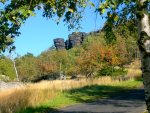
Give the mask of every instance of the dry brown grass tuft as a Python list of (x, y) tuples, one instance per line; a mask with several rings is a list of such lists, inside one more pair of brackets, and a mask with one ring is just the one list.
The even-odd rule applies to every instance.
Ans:
[(47, 89), (48, 88), (42, 89), (34, 89), (25, 87), (25, 88), (12, 89), (10, 90), (4, 91), (0, 93), (0, 113), (14, 113), (19, 110), (30, 106), (34, 106), (33, 107), (37, 105), (42, 102), (52, 98), (55, 96), (54, 91)]

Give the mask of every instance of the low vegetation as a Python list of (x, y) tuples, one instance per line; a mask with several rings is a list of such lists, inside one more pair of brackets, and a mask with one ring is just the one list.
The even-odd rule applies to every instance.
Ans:
[(146, 111), (142, 112), (144, 113), (148, 113), (147, 109)]
[(97, 99), (104, 98), (108, 98), (113, 96), (117, 93), (123, 92), (124, 91), (128, 91), (129, 89), (141, 87), (141, 85), (142, 85), (140, 81), (136, 81), (132, 79), (128, 81), (120, 81), (111, 77), (102, 77), (98, 79), (88, 80), (82, 80), (76, 81), (78, 80), (74, 80), (58, 81), (60, 80), (54, 81), (43, 81), (39, 83), (26, 84), (24, 88), (13, 89), (5, 91), (0, 92), (0, 112), (3, 113), (17, 113), (15, 112), (22, 113), (42, 113), (48, 110), (50, 111), (64, 106), (73, 104), (78, 103), (93, 101)]

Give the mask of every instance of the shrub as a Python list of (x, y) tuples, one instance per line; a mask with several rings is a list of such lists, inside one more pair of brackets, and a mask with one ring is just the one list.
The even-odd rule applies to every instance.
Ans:
[(10, 79), (8, 76), (4, 75), (0, 75), (0, 81), (8, 82)]
[(105, 67), (100, 70), (99, 69), (98, 75), (101, 76), (116, 76), (123, 75), (127, 74), (127, 71), (123, 68), (119, 67), (107, 66), (109, 67)]

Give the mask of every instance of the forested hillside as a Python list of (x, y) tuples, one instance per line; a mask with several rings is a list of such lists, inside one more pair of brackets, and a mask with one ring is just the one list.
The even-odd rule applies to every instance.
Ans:
[[(134, 37), (134, 33), (131, 34), (130, 31), (125, 31), (125, 29), (123, 34), (118, 33), (114, 28), (116, 40), (109, 44), (106, 42), (104, 32), (102, 31), (89, 33), (86, 37), (81, 45), (78, 45), (68, 50), (65, 49), (57, 50), (53, 46), (49, 48), (49, 49), (42, 52), (39, 56), (35, 57), (32, 53), (28, 53), (24, 56), (18, 57), (15, 60), (19, 78), (22, 81), (38, 81), (46, 79), (60, 79), (60, 76), (63, 75), (68, 78), (76, 78), (77, 76), (84, 77), (95, 77), (108, 75), (110, 76), (125, 75), (126, 71), (123, 66), (129, 63), (134, 59), (138, 58), (138, 50), (135, 38), (132, 37)], [(8, 58), (3, 56), (1, 56), (0, 61), (0, 75), (2, 76), (0, 79), (6, 81), (5, 79), (7, 78), (7, 80), (11, 81), (16, 79), (15, 71), (13, 66), (13, 62)]]

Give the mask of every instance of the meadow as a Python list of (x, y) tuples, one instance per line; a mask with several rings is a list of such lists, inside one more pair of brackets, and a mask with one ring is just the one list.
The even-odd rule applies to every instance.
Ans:
[(122, 93), (131, 89), (136, 88), (142, 87), (142, 82), (140, 81), (134, 80), (133, 76), (128, 80), (127, 81), (123, 81), (118, 79), (114, 79), (113, 77), (107, 76), (105, 77), (101, 77), (96, 79), (92, 79), (72, 80), (66, 80), (46, 81), (42, 81), (38, 83), (26, 83), (24, 87), (6, 90), (5, 91), (1, 91), (0, 96), (0, 113), (45, 113), (49, 111), (56, 110), (61, 107), (78, 103), (81, 103), (94, 101), (98, 99), (105, 98), (109, 98), (117, 94)]

